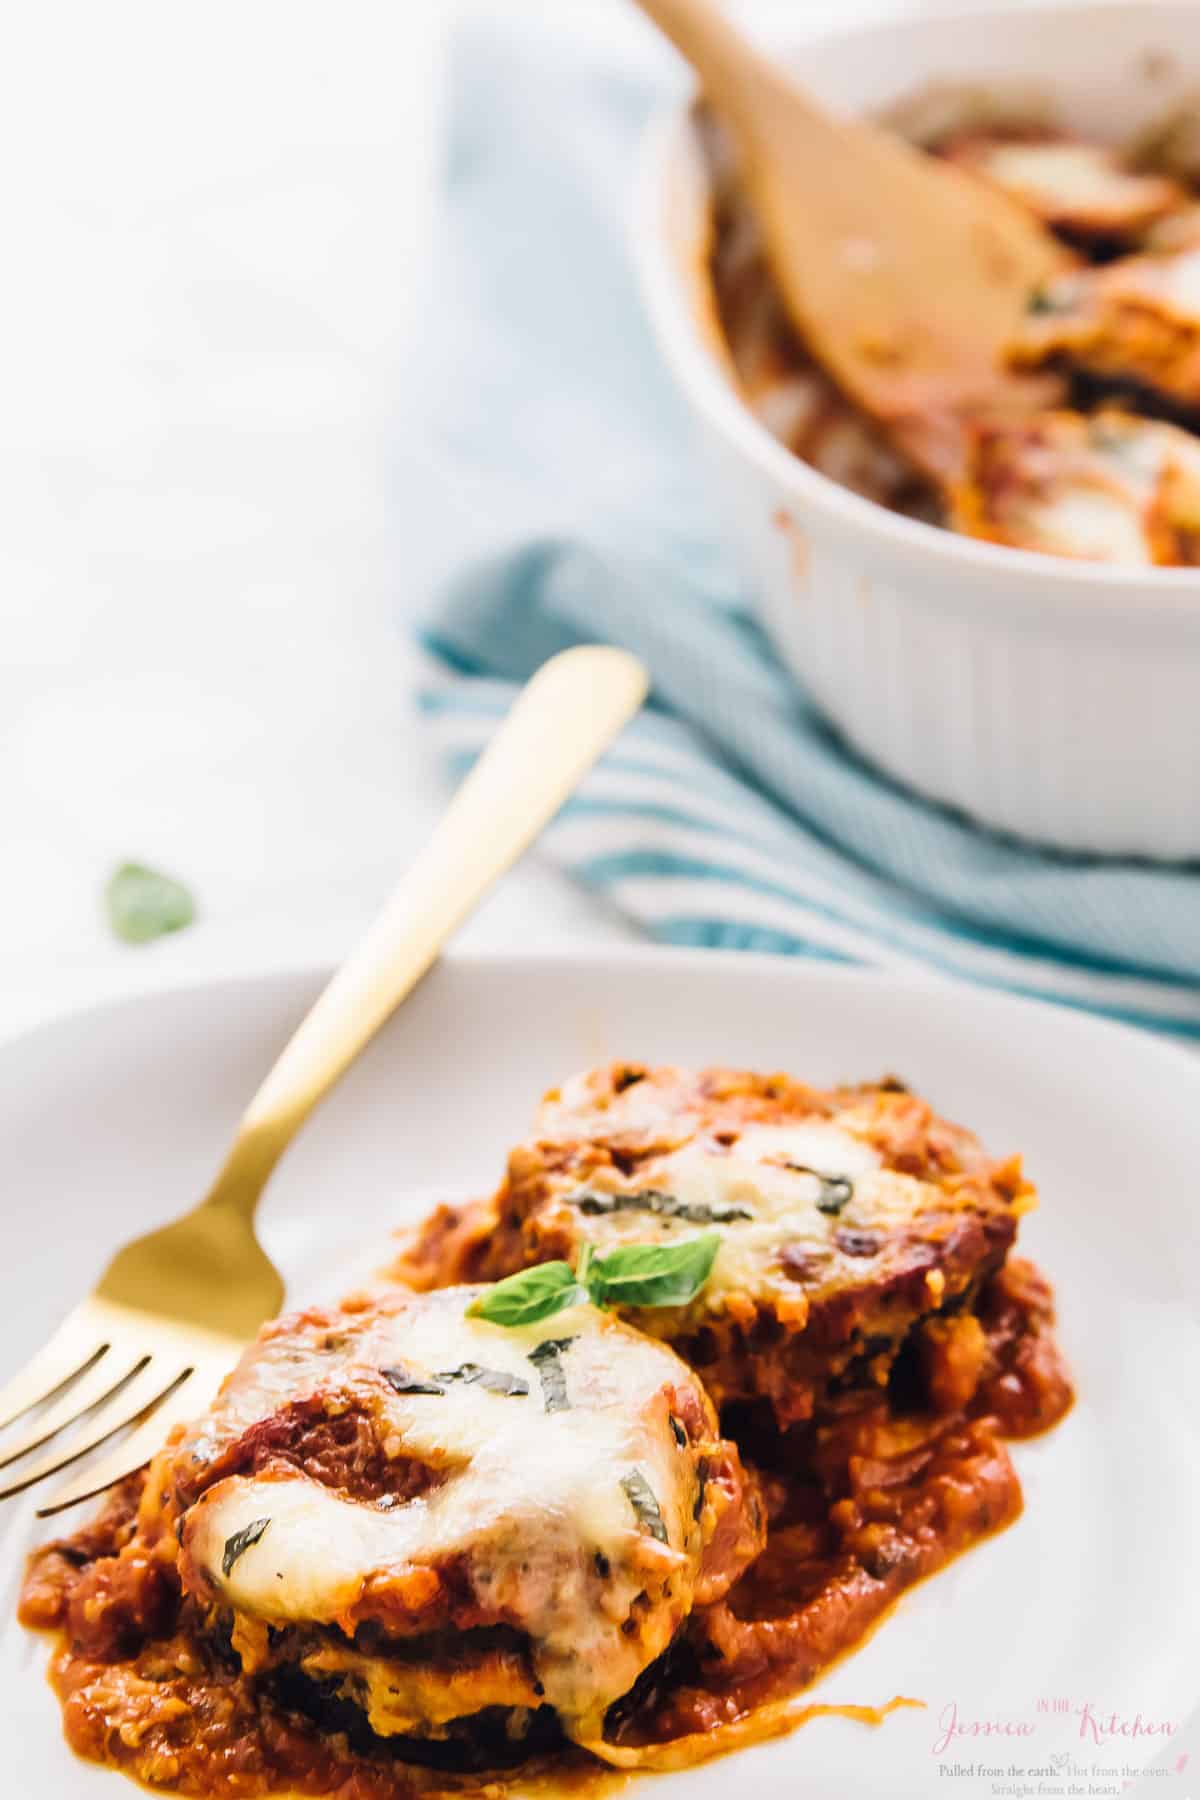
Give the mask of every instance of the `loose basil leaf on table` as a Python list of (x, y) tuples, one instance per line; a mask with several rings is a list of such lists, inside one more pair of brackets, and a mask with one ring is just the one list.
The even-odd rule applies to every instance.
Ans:
[(194, 900), (188, 889), (172, 878), (147, 866), (130, 862), (117, 867), (105, 889), (105, 904), (110, 925), (115, 935), (127, 943), (140, 944), (185, 927), (193, 921), (195, 914)]

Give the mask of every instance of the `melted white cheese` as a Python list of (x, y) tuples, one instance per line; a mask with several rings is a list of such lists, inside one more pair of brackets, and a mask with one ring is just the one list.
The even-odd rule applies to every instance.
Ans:
[[(815, 1120), (745, 1127), (731, 1146), (697, 1137), (678, 1150), (642, 1163), (628, 1184), (604, 1169), (588, 1179), (587, 1192), (603, 1195), (619, 1193), (624, 1185), (666, 1193), (681, 1205), (714, 1213), (722, 1242), (699, 1305), (718, 1304), (722, 1291), (736, 1290), (750, 1294), (777, 1283), (779, 1251), (786, 1244), (816, 1251), (833, 1265), (838, 1259), (833, 1237), (839, 1225), (897, 1225), (914, 1216), (928, 1190), (919, 1180), (882, 1167), (882, 1159), (870, 1144), (832, 1123)], [(702, 1217), (687, 1219), (630, 1208), (579, 1217), (582, 1230), (602, 1249), (618, 1243), (672, 1240), (695, 1236), (714, 1227)], [(827, 1192), (819, 1176), (847, 1178), (853, 1195), (835, 1215), (817, 1205)], [(721, 1219), (730, 1208), (751, 1215), (744, 1219)]]
[[(1200, 446), (1191, 435), (1171, 425), (1106, 412), (1089, 419), (1067, 414), (1047, 416), (1041, 434), (1023, 447), (1019, 426), (1015, 435), (1012, 471), (1022, 483), (1001, 489), (999, 518), (1015, 540), (1028, 547), (1077, 558), (1144, 565), (1155, 559), (1149, 523), (1158, 515), (1173, 523), (1175, 512), (1189, 512), (1179, 522), (1188, 526), (1200, 483)], [(1170, 474), (1174, 484), (1169, 493), (1163, 488)]]
[(1084, 482), (1072, 486), (1068, 475), (1057, 490), (1047, 495), (1029, 499), (1015, 514), (1016, 524), (1031, 548), (1082, 559), (1131, 564), (1147, 564), (1153, 559), (1136, 496)]
[(1144, 211), (1147, 206), (1157, 209), (1163, 202), (1163, 184), (1158, 178), (1147, 178), (1122, 168), (1111, 152), (1099, 146), (1068, 143), (1011, 143), (995, 144), (981, 159), (981, 166), (999, 184), (1028, 197), (1050, 214), (1095, 211), (1103, 217)]
[[(751, 1219), (722, 1225), (722, 1241), (709, 1283), (709, 1298), (725, 1290), (753, 1291), (764, 1265), (775, 1260), (783, 1242), (827, 1247), (835, 1219), (817, 1210), (823, 1190), (819, 1175), (846, 1177), (856, 1183), (879, 1166), (879, 1157), (868, 1145), (831, 1125), (818, 1123), (748, 1127), (729, 1150), (722, 1154), (696, 1143), (657, 1164), (654, 1179), (681, 1201), (750, 1211)], [(787, 1164), (799, 1163), (819, 1173), (805, 1174)]]
[(1122, 295), (1139, 295), (1149, 302), (1159, 304), (1169, 313), (1193, 327), (1200, 326), (1200, 246), (1171, 256), (1155, 258), (1139, 258), (1124, 265), (1113, 265), (1112, 282), (1114, 293)]
[[(237, 1611), (266, 1622), (335, 1623), (350, 1613), (367, 1583), (465, 1556), (479, 1603), (529, 1631), (537, 1673), (568, 1727), (607, 1708), (665, 1646), (690, 1601), (700, 1557), (693, 1461), (675, 1443), (661, 1397), (664, 1386), (690, 1378), (672, 1352), (589, 1307), (576, 1308), (515, 1331), (465, 1316), (471, 1291), (454, 1289), (414, 1298), (401, 1312), (351, 1318), (324, 1352), (307, 1327), (294, 1348), (280, 1339), (263, 1346), (265, 1412), (279, 1403), (279, 1369), (290, 1368), (299, 1393), (319, 1366), (330, 1383), (356, 1366), (376, 1369), (403, 1364), (408, 1372), (431, 1375), (472, 1362), (528, 1381), (528, 1395), (493, 1394), (478, 1383), (446, 1382), (443, 1395), (390, 1395), (383, 1404), (399, 1450), (445, 1472), (442, 1484), (389, 1510), (350, 1500), (308, 1478), (233, 1477), (215, 1485), (191, 1508), (184, 1527), (188, 1549), (211, 1583)], [(528, 1354), (547, 1339), (573, 1339), (560, 1358), (571, 1406), (548, 1413), (540, 1373)], [(647, 1532), (621, 1482), (636, 1469), (657, 1501), (669, 1537), (665, 1546)], [(673, 1602), (648, 1613), (636, 1637), (619, 1630), (637, 1596), (671, 1579)], [(222, 1561), (229, 1540), (266, 1518), (270, 1524), (224, 1573)], [(253, 1411), (254, 1363), (237, 1377), (238, 1417)]]

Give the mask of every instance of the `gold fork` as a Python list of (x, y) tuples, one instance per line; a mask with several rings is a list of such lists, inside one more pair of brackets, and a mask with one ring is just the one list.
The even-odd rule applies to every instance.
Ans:
[(84, 1426), (64, 1447), (53, 1446), (0, 1489), (0, 1500), (34, 1486), (133, 1426), (133, 1431), (38, 1511), (42, 1518), (100, 1492), (150, 1459), (172, 1425), (202, 1410), (242, 1349), (283, 1301), (283, 1281), (253, 1234), (256, 1205), (267, 1179), (300, 1125), (430, 966), (457, 926), (535, 837), (642, 702), (648, 685), (644, 669), (631, 655), (611, 647), (589, 646), (566, 651), (547, 662), (529, 682), (364, 939), (326, 986), (251, 1102), (213, 1187), (200, 1204), (170, 1225), (142, 1236), (118, 1250), (93, 1293), (74, 1310), (51, 1340), (0, 1393), (0, 1431), (42, 1404), (47, 1406), (0, 1454), (0, 1470), (56, 1439), (71, 1424)]

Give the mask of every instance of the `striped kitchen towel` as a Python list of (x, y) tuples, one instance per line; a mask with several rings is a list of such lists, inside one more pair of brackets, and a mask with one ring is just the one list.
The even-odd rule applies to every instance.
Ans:
[(522, 680), (547, 656), (573, 642), (608, 640), (634, 649), (654, 675), (653, 706), (628, 730), (546, 835), (546, 849), (573, 875), (665, 943), (767, 949), (817, 958), (940, 971), (1200, 1038), (1200, 870), (1048, 855), (991, 835), (901, 789), (855, 756), (806, 701), (757, 629), (713, 531), (685, 420), (641, 317), (625, 239), (637, 143), (646, 116), (672, 77), (669, 61), (633, 21), (593, 31), (585, 7), (572, 24), (468, 17), (453, 47), (441, 225), (418, 361), (406, 379), (406, 443), (399, 448), (401, 526), (413, 571), (437, 596), (422, 634), (435, 666), (420, 703), (455, 773), (476, 756)]

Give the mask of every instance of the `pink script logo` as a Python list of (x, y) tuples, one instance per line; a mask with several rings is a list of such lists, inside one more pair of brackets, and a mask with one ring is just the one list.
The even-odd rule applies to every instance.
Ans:
[[(1009, 1716), (962, 1716), (955, 1700), (949, 1700), (939, 1712), (936, 1732), (930, 1752), (938, 1758), (964, 1740), (1008, 1740), (1033, 1738), (1048, 1724), (1063, 1725), (1068, 1717), (1077, 1720), (1076, 1739), (1094, 1746), (1112, 1745), (1117, 1741), (1128, 1742), (1169, 1738), (1178, 1730), (1178, 1721), (1144, 1715), (1139, 1709), (1131, 1715), (1101, 1708), (1089, 1701), (1056, 1703), (1053, 1710), (1058, 1719), (1049, 1719)], [(1176, 1772), (1181, 1774), (1188, 1761), (1185, 1755), (1176, 1763)], [(1040, 1706), (1039, 1711), (1051, 1710)]]
[(932, 1745), (932, 1754), (940, 1757), (954, 1744), (962, 1739), (1001, 1738), (1027, 1738), (1033, 1736), (1037, 1728), (1031, 1720), (997, 1718), (960, 1718), (956, 1702), (951, 1699), (942, 1709), (938, 1717), (938, 1733)]
[(1119, 1737), (1127, 1741), (1168, 1737), (1174, 1735), (1178, 1728), (1177, 1721), (1145, 1719), (1139, 1709), (1132, 1717), (1115, 1712), (1099, 1712), (1087, 1701), (1073, 1709), (1079, 1721), (1079, 1738), (1094, 1745), (1104, 1745)]

